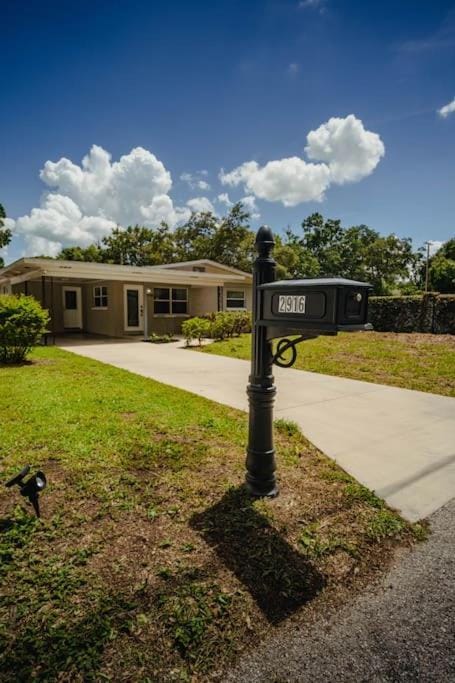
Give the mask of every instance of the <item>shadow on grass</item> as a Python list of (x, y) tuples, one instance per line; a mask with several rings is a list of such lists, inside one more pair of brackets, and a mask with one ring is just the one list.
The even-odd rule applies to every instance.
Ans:
[(119, 596), (106, 596), (98, 600), (93, 609), (81, 620), (72, 621), (71, 617), (56, 619), (38, 620), (32, 615), (24, 621), (12, 644), (4, 643), (0, 634), (0, 682), (15, 681), (94, 680), (101, 665), (105, 647), (110, 640), (113, 629), (126, 631), (133, 605), (124, 602)]
[(253, 502), (243, 486), (228, 491), (218, 503), (202, 513), (193, 516), (191, 524), (215, 550), (222, 561), (237, 577), (245, 586), (270, 623), (278, 623), (314, 598), (321, 590), (325, 583), (323, 575), (314, 568), (309, 561), (293, 549), (270, 524), (267, 519), (254, 508)]

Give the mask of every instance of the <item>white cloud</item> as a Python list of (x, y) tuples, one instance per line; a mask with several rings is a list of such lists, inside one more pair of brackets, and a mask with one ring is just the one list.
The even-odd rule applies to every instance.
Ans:
[[(32, 255), (37, 253), (53, 255), (58, 252), (62, 245), (76, 244), (82, 246), (87, 246), (102, 237), (116, 226), (116, 222), (99, 215), (84, 216), (79, 207), (70, 197), (59, 194), (50, 193), (43, 200), (41, 207), (32, 209), (31, 214), (17, 218), (15, 231), (24, 236), (27, 244), (32, 250)], [(48, 242), (48, 250), (44, 243)]]
[(193, 174), (188, 172), (181, 173), (180, 179), (188, 184), (191, 189), (199, 189), (205, 191), (210, 190), (210, 184), (200, 176), (206, 177), (208, 174), (207, 170), (202, 170)]
[(167, 223), (171, 226), (186, 220), (190, 217), (191, 213), (190, 209), (183, 207), (175, 207), (171, 198), (167, 195), (161, 195), (154, 198), (149, 206), (141, 208), (141, 212), (145, 220), (145, 223), (149, 225), (157, 225), (163, 221)]
[(351, 114), (345, 118), (332, 118), (316, 130), (309, 133), (307, 137), (308, 144), (304, 149), (310, 159), (327, 163), (330, 169), (331, 179), (334, 183), (356, 182), (369, 175), (376, 167), (385, 152), (384, 145), (378, 134), (365, 130), (362, 121)]
[(455, 98), (454, 96), (453, 100), (442, 107), (438, 110), (438, 114), (443, 118), (446, 118), (451, 114), (455, 112)]
[(223, 184), (234, 186), (243, 183), (246, 189), (257, 197), (271, 201), (280, 201), (286, 206), (293, 206), (306, 201), (321, 201), (330, 182), (330, 172), (326, 164), (311, 164), (298, 157), (292, 157), (279, 160), (271, 161), (261, 168), (256, 162), (246, 162), (229, 173), (222, 172), (220, 179)]
[(445, 242), (437, 240), (433, 240), (428, 242), (430, 247), (429, 252), (430, 252), (430, 256), (432, 256), (441, 248), (444, 243)]
[(187, 201), (187, 205), (192, 211), (196, 213), (203, 212), (215, 212), (214, 206), (210, 200), (206, 197), (202, 196), (203, 197), (196, 197), (191, 199)]
[(300, 0), (298, 4), (298, 9), (311, 9), (318, 10), (321, 15), (325, 13), (325, 0)]
[(287, 73), (291, 76), (296, 76), (299, 72), (300, 68), (298, 63), (293, 62), (287, 65)]
[(223, 204), (227, 207), (229, 207), (233, 205), (233, 203), (230, 199), (228, 193), (222, 193), (217, 196), (218, 203), (219, 202)]
[(286, 206), (294, 206), (305, 201), (323, 201), (325, 193), (332, 183), (339, 184), (358, 181), (370, 174), (378, 164), (385, 151), (384, 145), (378, 134), (365, 130), (362, 121), (352, 115), (343, 118), (332, 118), (316, 130), (308, 133), (305, 151), (310, 159), (319, 163), (310, 163), (299, 157), (293, 157), (270, 161), (261, 168), (256, 161), (248, 161), (227, 173), (222, 168), (219, 177), (222, 184), (236, 187), (241, 184), (256, 197), (270, 201), (280, 201)]
[(240, 200), (244, 206), (250, 213), (252, 219), (260, 219), (260, 213), (258, 212), (258, 208), (256, 204), (256, 199), (254, 195), (247, 195)]
[(51, 190), (43, 197), (40, 207), (32, 209), (30, 214), (17, 219), (15, 228), (17, 233), (24, 236), (28, 253), (56, 254), (63, 246), (76, 245), (85, 246), (101, 238), (117, 225), (125, 226), (137, 224), (155, 225), (165, 219), (171, 226), (188, 217), (190, 213), (188, 207), (175, 207), (169, 194), (172, 184), (171, 174), (152, 153), (141, 147), (135, 148), (115, 162), (111, 162), (111, 155), (101, 147), (93, 145), (89, 153), (82, 161), (80, 166), (63, 157), (58, 162), (47, 161), (40, 173), (41, 178)]
[(298, 4), (299, 8), (305, 9), (303, 8), (317, 7), (323, 4), (325, 0), (301, 0)]

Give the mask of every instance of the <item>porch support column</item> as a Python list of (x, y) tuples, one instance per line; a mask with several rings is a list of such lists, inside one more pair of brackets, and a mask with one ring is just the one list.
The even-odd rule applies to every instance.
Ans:
[[(41, 282), (42, 305), (42, 306), (45, 310), (46, 307), (46, 279), (45, 275), (42, 275)], [(48, 337), (46, 333), (43, 335), (44, 339), (44, 345), (48, 346), (47, 345), (48, 341)]]
[[(53, 276), (50, 276), (50, 308), (51, 322), (52, 334), (55, 335), (55, 330), (54, 313), (54, 280)], [(53, 343), (55, 344), (55, 336), (54, 337)]]
[(144, 341), (148, 341), (148, 294), (150, 290), (146, 285), (143, 290), (143, 295), (144, 317)]

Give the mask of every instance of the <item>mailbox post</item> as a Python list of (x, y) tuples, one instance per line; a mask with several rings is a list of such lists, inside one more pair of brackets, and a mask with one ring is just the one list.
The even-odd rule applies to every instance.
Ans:
[(255, 246), (258, 254), (254, 264), (253, 276), (252, 337), (251, 370), (247, 392), (249, 400), (249, 431), (246, 466), (247, 468), (246, 485), (252, 496), (265, 497), (275, 497), (278, 492), (275, 476), (275, 453), (273, 437), (273, 408), (276, 392), (272, 370), (273, 361), (272, 342), (267, 337), (267, 327), (257, 325), (263, 315), (261, 285), (276, 281), (276, 263), (271, 255), (274, 245), (273, 233), (269, 227), (263, 225), (257, 233)]
[[(251, 369), (247, 391), (249, 402), (249, 431), (246, 464), (246, 486), (252, 496), (259, 497), (275, 497), (278, 492), (275, 475), (276, 468), (273, 435), (273, 408), (276, 392), (273, 374), (273, 363), (282, 367), (291, 367), (297, 358), (296, 345), (302, 341), (322, 335), (335, 335), (341, 330), (350, 331), (371, 330), (372, 326), (367, 322), (369, 284), (341, 278), (326, 278), (276, 281), (276, 264), (272, 256), (274, 244), (273, 233), (269, 227), (263, 225), (257, 233), (255, 245), (258, 253), (253, 269), (253, 311)], [(297, 334), (293, 339), (280, 339), (273, 353), (272, 339)]]

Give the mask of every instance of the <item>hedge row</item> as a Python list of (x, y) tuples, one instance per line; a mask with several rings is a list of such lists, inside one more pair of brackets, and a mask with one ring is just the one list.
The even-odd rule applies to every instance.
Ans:
[(421, 296), (369, 297), (369, 320), (377, 331), (434, 333), (441, 334), (455, 334), (455, 295), (445, 295), (431, 293)]

